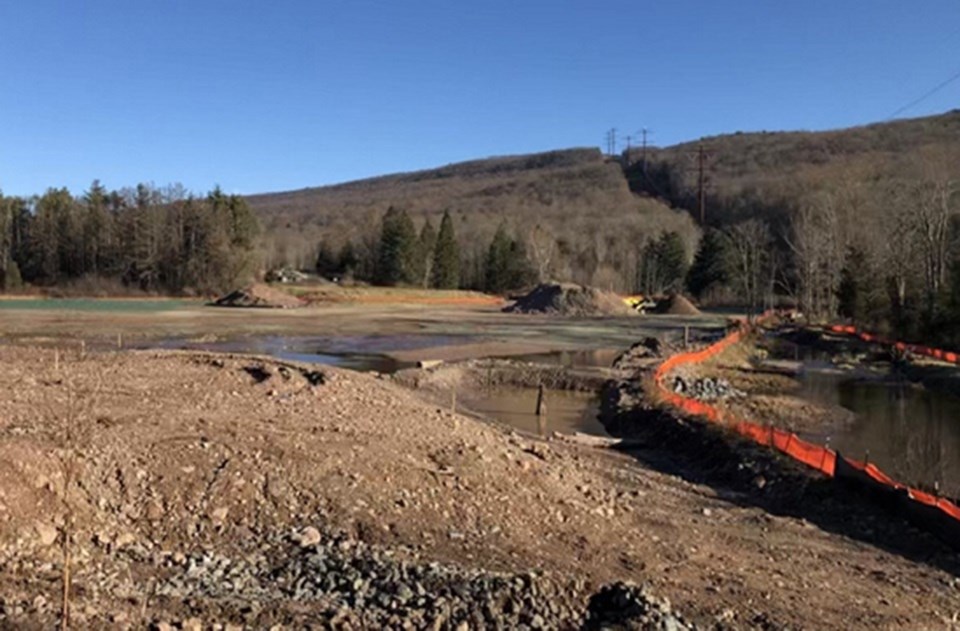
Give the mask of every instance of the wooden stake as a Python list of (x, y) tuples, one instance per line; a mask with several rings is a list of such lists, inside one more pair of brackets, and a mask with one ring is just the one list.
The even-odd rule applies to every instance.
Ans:
[(456, 388), (451, 389), (451, 412), (455, 414), (457, 407), (457, 395)]
[(547, 413), (545, 397), (545, 390), (542, 382), (538, 387), (537, 401), (535, 410), (537, 418), (538, 431), (541, 436), (546, 435), (547, 423)]
[(684, 347), (685, 351), (688, 348), (690, 339), (690, 329), (689, 325), (685, 325), (684, 328)]
[(122, 333), (118, 332), (117, 337), (117, 347), (118, 349), (122, 349), (123, 345), (122, 337)]

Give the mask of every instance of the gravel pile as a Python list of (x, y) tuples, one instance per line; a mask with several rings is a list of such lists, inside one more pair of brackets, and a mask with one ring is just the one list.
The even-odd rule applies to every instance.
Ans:
[(674, 379), (673, 391), (677, 393), (703, 401), (712, 401), (738, 397), (745, 397), (746, 393), (732, 386), (728, 380), (721, 378), (703, 377), (691, 380), (678, 375)]
[[(384, 547), (309, 527), (295, 533), (271, 535), (253, 546), (253, 552), (224, 554), (217, 551), (151, 554), (136, 545), (86, 564), (76, 578), (78, 589), (105, 590), (138, 602), (146, 598), (152, 606), (143, 609), (142, 625), (132, 615), (85, 607), (75, 613), (74, 622), (85, 625), (144, 626), (158, 630), (193, 629), (293, 628), (319, 624), (322, 628), (445, 629), (639, 629), (683, 631), (696, 628), (671, 611), (670, 601), (653, 596), (647, 588), (623, 582), (606, 585), (591, 595), (581, 579), (561, 579), (541, 572), (511, 573), (471, 570), (423, 560), (415, 549), (402, 546)], [(41, 622), (54, 627), (58, 618), (57, 604), (42, 597), (17, 601), (0, 598), (0, 626)], [(141, 570), (151, 567), (149, 584), (134, 580), (130, 568), (139, 564)], [(174, 616), (166, 603), (180, 603)], [(37, 567), (29, 563), (20, 569), (36, 571)], [(53, 576), (55, 564), (45, 570)]]
[(541, 313), (571, 316), (613, 316), (636, 315), (620, 296), (614, 293), (587, 286), (567, 283), (545, 283), (539, 285), (511, 305), (505, 308), (504, 312), (523, 313)]

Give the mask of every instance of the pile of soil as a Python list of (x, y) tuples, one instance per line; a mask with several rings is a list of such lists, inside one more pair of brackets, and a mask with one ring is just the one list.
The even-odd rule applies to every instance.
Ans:
[(581, 285), (566, 283), (545, 283), (539, 285), (527, 294), (517, 299), (515, 303), (505, 308), (504, 312), (523, 313), (545, 313), (572, 316), (607, 316), (634, 315), (634, 311), (615, 293)]
[(662, 301), (658, 306), (657, 313), (669, 315), (675, 315), (692, 316), (701, 315), (701, 311), (689, 300), (680, 294), (674, 294)]
[(261, 283), (255, 283), (247, 287), (236, 290), (220, 298), (213, 303), (215, 306), (232, 307), (284, 308), (297, 308), (306, 304), (299, 298)]

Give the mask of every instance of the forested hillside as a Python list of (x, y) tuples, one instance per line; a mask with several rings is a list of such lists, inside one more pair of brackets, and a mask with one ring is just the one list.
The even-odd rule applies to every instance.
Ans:
[(703, 242), (713, 253), (701, 252), (693, 271), (691, 289), (703, 294), (727, 288), (752, 302), (771, 301), (772, 296), (790, 296), (814, 319), (848, 317), (871, 327), (889, 329), (909, 337), (936, 337), (958, 343), (960, 337), (960, 110), (941, 115), (827, 132), (737, 133), (661, 149), (633, 152), (623, 157), (632, 190), (653, 195), (700, 218), (700, 148), (703, 147), (705, 224), (718, 232)]
[[(489, 286), (484, 277), (495, 234), (500, 227), (523, 251), (536, 277), (578, 281), (624, 291), (635, 291), (643, 274), (641, 259), (644, 246), (668, 233), (677, 236), (688, 259), (692, 255), (699, 234), (688, 214), (672, 210), (659, 201), (631, 193), (618, 163), (605, 160), (597, 149), (575, 149), (548, 153), (473, 161), (421, 172), (387, 176), (334, 186), (248, 197), (249, 203), (263, 222), (266, 234), (265, 249), (268, 267), (284, 265), (312, 267), (320, 244), (335, 254), (348, 244), (352, 256), (375, 262), (381, 238), (381, 223), (389, 207), (406, 212), (419, 230), (428, 218), (435, 227), (446, 210), (451, 216), (459, 245), (460, 285), (481, 288)], [(372, 278), (376, 270), (369, 269), (363, 275)]]

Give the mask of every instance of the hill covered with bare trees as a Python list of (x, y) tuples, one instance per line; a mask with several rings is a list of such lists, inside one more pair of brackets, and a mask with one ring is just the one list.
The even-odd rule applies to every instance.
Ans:
[(701, 160), (706, 229), (716, 233), (704, 240), (692, 273), (697, 293), (731, 289), (756, 307), (781, 295), (794, 299), (804, 312), (818, 319), (845, 317), (871, 327), (894, 331), (902, 336), (944, 340), (960, 345), (960, 110), (940, 115), (824, 132), (739, 133), (705, 138), (701, 141), (647, 151), (646, 161), (638, 150), (622, 157), (632, 191), (650, 195), (700, 217)]
[(618, 162), (605, 159), (597, 149), (573, 149), (546, 153), (486, 159), (450, 165), (437, 169), (379, 177), (345, 184), (248, 197), (248, 201), (263, 223), (266, 235), (265, 250), (268, 268), (283, 265), (312, 267), (321, 244), (336, 253), (348, 244), (357, 259), (375, 261), (381, 235), (381, 222), (390, 206), (407, 212), (419, 229), (427, 220), (438, 226), (444, 212), (450, 212), (460, 248), (461, 286), (483, 287), (484, 268), (497, 230), (502, 227), (525, 253), (534, 274), (542, 279), (557, 278), (626, 291), (636, 289), (643, 246), (667, 233), (679, 235), (689, 258), (697, 244), (698, 231), (689, 216), (654, 199), (631, 192)]

